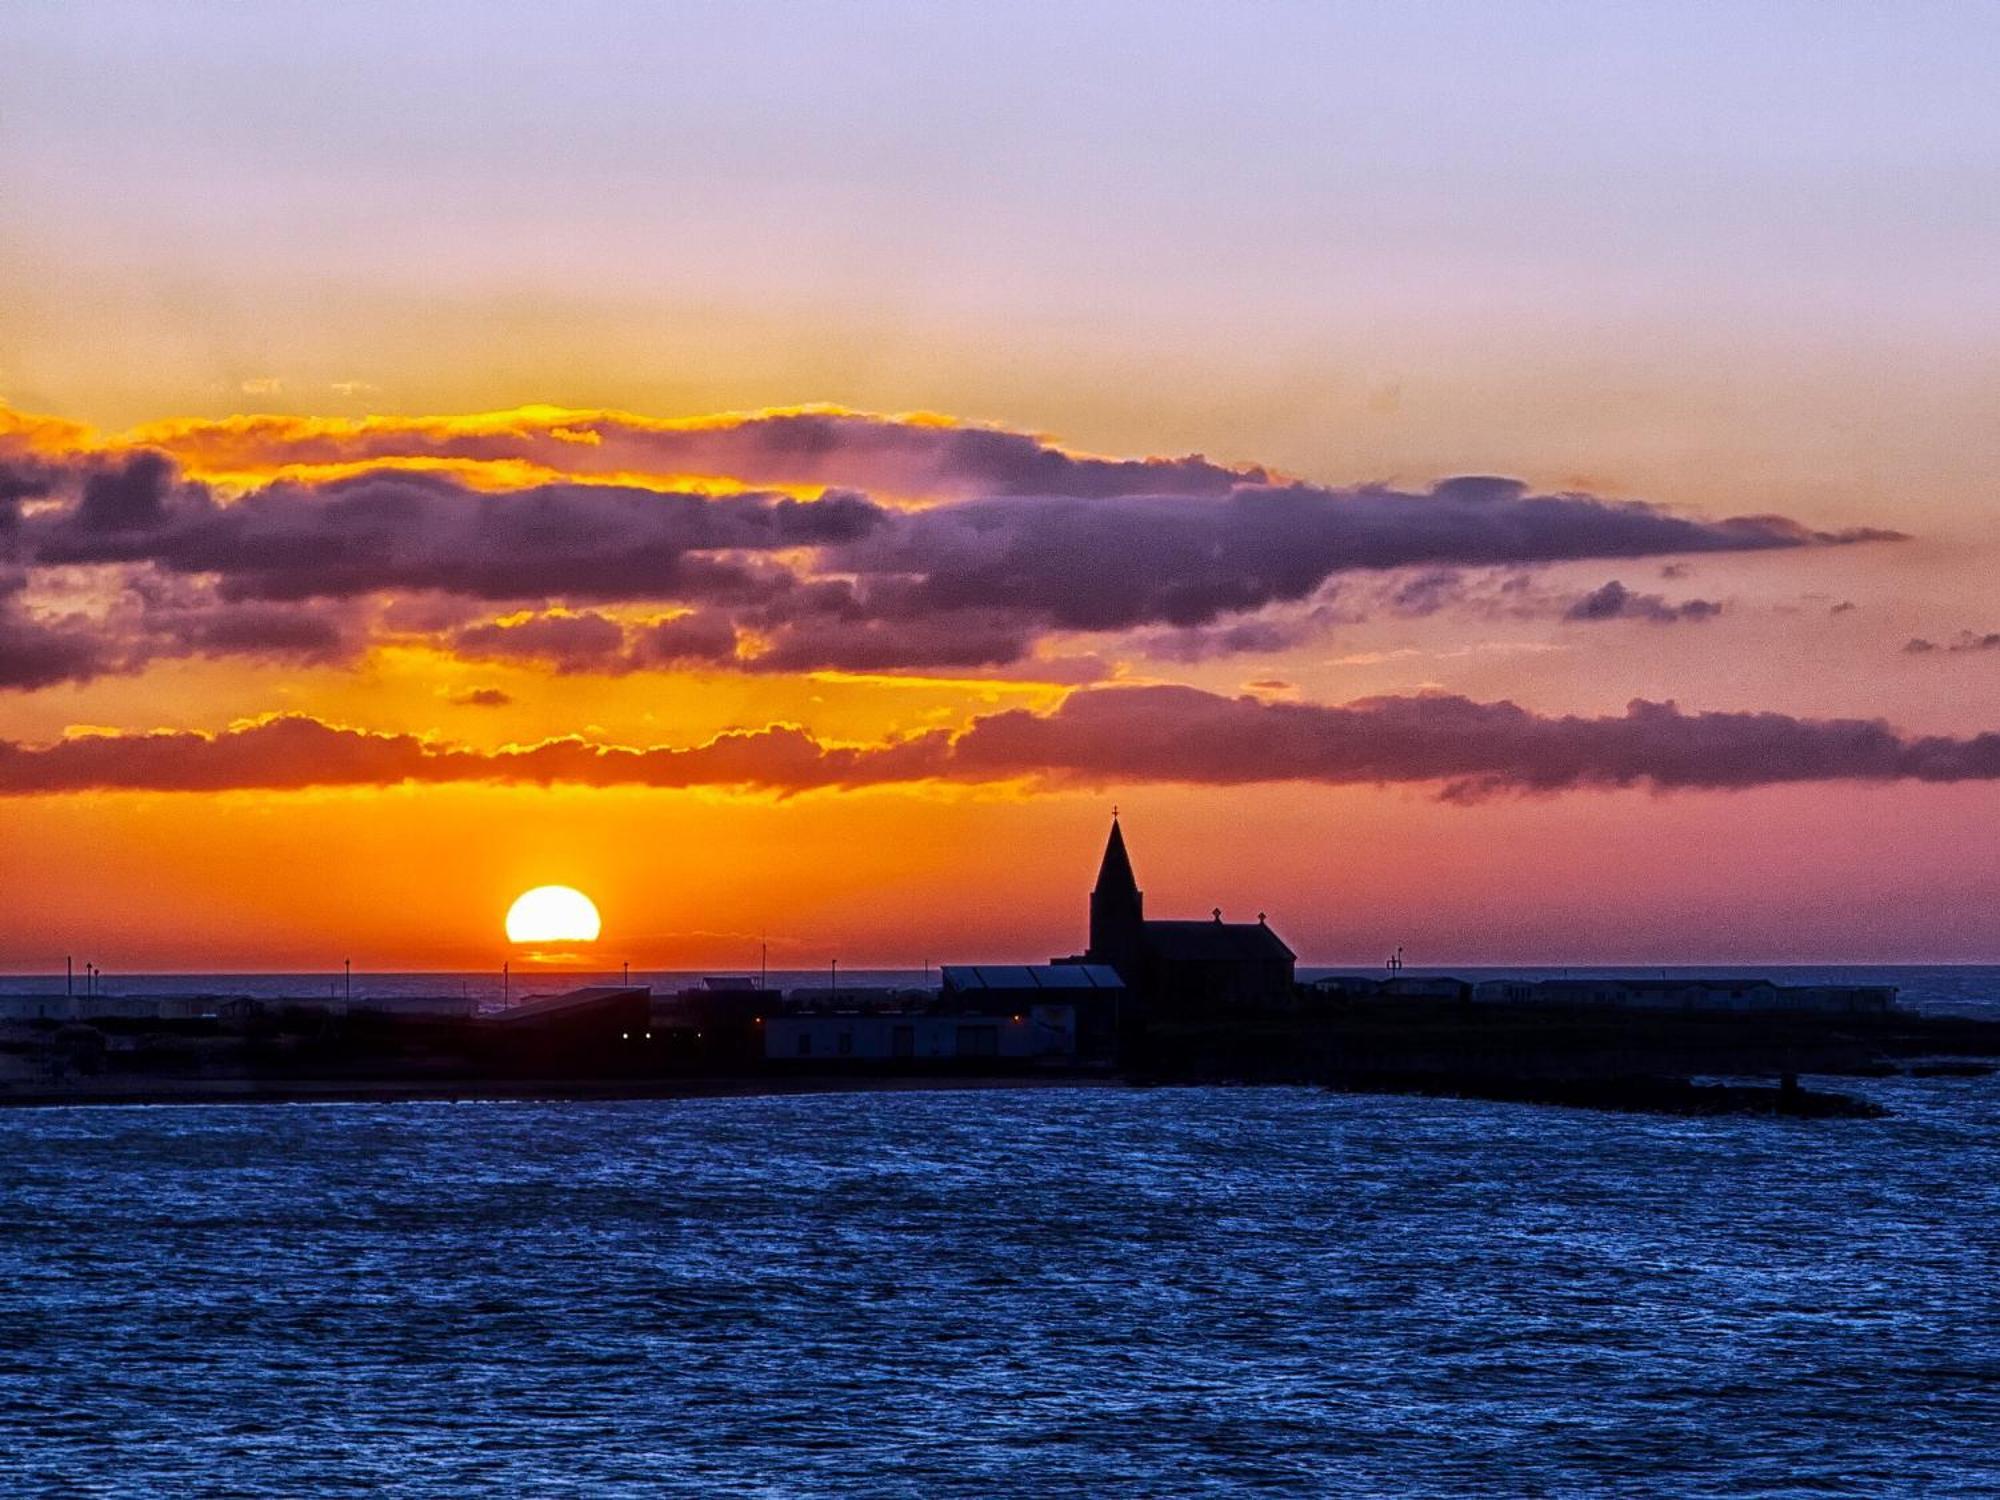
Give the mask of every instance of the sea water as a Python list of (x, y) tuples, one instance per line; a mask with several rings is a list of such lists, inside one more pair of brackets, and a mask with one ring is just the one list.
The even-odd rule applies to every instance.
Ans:
[[(1893, 1112), (1883, 1120), (1682, 1119), (1292, 1089), (1019, 1088), (623, 1102), (58, 1108), (0, 1111), (0, 1494), (173, 1496), (1112, 1495), (1980, 1495), (2000, 1490), (2000, 1078), (1843, 1080)], [(1979, 982), (1950, 970), (1933, 984), (1977, 1009)]]

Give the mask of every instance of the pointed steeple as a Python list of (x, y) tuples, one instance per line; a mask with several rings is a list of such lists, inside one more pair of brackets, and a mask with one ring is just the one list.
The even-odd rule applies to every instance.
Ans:
[(1137, 885), (1115, 809), (1113, 823), (1089, 904), (1090, 913), (1088, 958), (1093, 962), (1117, 966), (1129, 983), (1136, 983), (1144, 944), (1143, 896)]
[(1114, 811), (1112, 826), (1093, 892), (1100, 896), (1111, 894), (1138, 896), (1138, 888), (1117, 816)]

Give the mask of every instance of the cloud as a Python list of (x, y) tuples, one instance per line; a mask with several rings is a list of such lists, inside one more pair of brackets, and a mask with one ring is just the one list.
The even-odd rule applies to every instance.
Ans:
[(194, 471), (234, 475), (371, 462), (421, 461), (539, 467), (553, 474), (634, 476), (668, 480), (705, 477), (778, 487), (848, 488), (926, 499), (1018, 494), (1057, 495), (1091, 498), (1157, 493), (1218, 494), (1272, 477), (1259, 465), (1218, 465), (1197, 454), (1176, 458), (1103, 458), (1067, 451), (1036, 435), (927, 414), (888, 416), (825, 406), (666, 420), (617, 411), (532, 407), (509, 411), (443, 417), (346, 419), (268, 415), (156, 423), (135, 431), (133, 441), (169, 452)]
[(171, 486), (156, 455), (139, 455), (118, 470), (91, 475), (76, 507), (28, 526), (33, 557), (46, 565), (145, 562), (172, 573), (215, 576), (224, 597), (268, 599), (344, 598), (392, 590), (432, 590), (486, 599), (660, 600), (691, 596), (753, 597), (772, 585), (746, 563), (719, 556), (848, 543), (883, 522), (886, 513), (862, 497), (838, 493), (815, 501), (751, 494), (714, 497), (622, 487), (557, 484), (495, 494), (474, 491), (446, 476), (399, 473), (365, 475), (318, 486), (276, 483), (224, 505), (202, 485)]
[(848, 609), (833, 609), (774, 620), (764, 613), (765, 646), (744, 663), (751, 670), (765, 672), (933, 670), (1008, 667), (1028, 659), (1040, 634), (1035, 619), (999, 609), (950, 609), (927, 611), (887, 599), (863, 597)]
[(169, 509), (178, 478), (171, 460), (157, 452), (139, 452), (118, 466), (99, 469), (86, 477), (70, 523), (73, 532), (85, 536), (98, 536), (156, 532), (170, 521)]
[(1907, 654), (1925, 655), (1942, 652), (1948, 654), (1971, 653), (2000, 650), (2000, 632), (1977, 632), (1962, 629), (1956, 637), (1942, 646), (1926, 638), (1911, 638), (1902, 649)]
[[(577, 672), (702, 663), (753, 671), (1003, 669), (1030, 660), (1054, 635), (1146, 631), (1140, 649), (1172, 661), (1281, 650), (1326, 618), (1328, 593), (1356, 574), (1381, 575), (1385, 587), (1353, 595), (1391, 613), (1423, 614), (1478, 598), (1462, 569), (1503, 571), (1490, 607), (1537, 608), (1529, 570), (1566, 562), (1837, 545), (1895, 536), (1880, 530), (1818, 531), (1777, 515), (1700, 518), (1652, 504), (1573, 492), (1537, 493), (1516, 479), (1462, 475), (1421, 490), (1311, 485), (1199, 457), (1112, 459), (1069, 453), (1033, 435), (947, 422), (813, 409), (671, 423), (618, 414), (539, 411), (440, 419), (244, 418), (146, 428), (159, 449), (103, 443), (50, 457), (51, 446), (83, 442), (67, 429), (0, 424), (13, 455), (0, 485), (0, 558), (31, 569), (106, 568), (135, 591), (168, 578), (205, 590), (218, 607), (371, 601), (366, 628), (392, 634), (414, 609), (439, 621), (430, 638), (475, 659), (514, 656)], [(578, 475), (534, 483), (390, 467), (225, 487), (183, 474), (172, 455), (209, 466), (452, 460), (568, 464)], [(649, 605), (676, 618), (612, 645), (609, 626), (483, 624), (449, 601), (472, 601), (561, 620)], [(1721, 607), (1699, 599), (1677, 604), (1612, 583), (1576, 604), (1574, 619), (1698, 620)], [(333, 637), (326, 619), (264, 617), (266, 630), (326, 659), (355, 648), (355, 616)], [(730, 492), (629, 482), (640, 456), (658, 472), (738, 485)], [(260, 634), (246, 615), (189, 640), (202, 650)], [(758, 485), (823, 487), (806, 497)]]
[(647, 670), (726, 669), (760, 673), (875, 673), (922, 668), (991, 675), (993, 670), (1032, 666), (1040, 680), (1097, 681), (1108, 675), (1109, 666), (1097, 656), (1034, 657), (1035, 632), (1018, 619), (994, 611), (875, 619), (862, 608), (841, 608), (844, 586), (833, 585), (834, 598), (807, 597), (744, 613), (753, 634), (746, 635), (729, 613), (709, 608), (631, 622), (595, 611), (527, 613), (456, 628), (445, 644), (467, 660), (534, 662), (563, 675), (585, 673), (614, 676)]
[(450, 648), (459, 656), (476, 660), (535, 662), (564, 675), (586, 673), (621, 675), (637, 670), (732, 662), (738, 637), (728, 620), (696, 612), (631, 625), (598, 612), (553, 611), (505, 618), (459, 628), (450, 638)]
[(451, 639), (453, 650), (470, 659), (535, 661), (546, 664), (563, 674), (604, 670), (615, 666), (624, 652), (625, 637), (623, 625), (598, 613), (550, 613), (490, 622), (459, 629)]
[(694, 611), (658, 620), (635, 627), (628, 640), (627, 654), (634, 667), (664, 668), (703, 665), (712, 666), (734, 662), (738, 648), (738, 631), (728, 619), (714, 612)]
[(1423, 619), (1449, 610), (1496, 618), (1524, 620), (1556, 619), (1572, 623), (1632, 619), (1664, 624), (1711, 619), (1724, 611), (1721, 603), (1699, 599), (1673, 602), (1658, 594), (1635, 592), (1616, 579), (1583, 594), (1548, 589), (1525, 567), (1470, 571), (1452, 567), (1428, 568), (1393, 577), (1385, 586), (1350, 595), (1350, 609), (1363, 618), (1371, 611)]
[(1803, 719), (1774, 713), (1684, 713), (1674, 705), (1635, 700), (1621, 717), (1542, 716), (1508, 702), (1486, 703), (1445, 695), (1364, 699), (1342, 706), (1256, 702), (1175, 686), (1078, 692), (1051, 716), (1013, 711), (978, 720), (954, 745), (953, 768), (959, 774), (1013, 769), (1095, 781), (1156, 780), (1222, 785), (1263, 781), (1354, 783), (1432, 782), (1461, 800), (1508, 791), (1550, 792), (1577, 788), (1646, 785), (1665, 790), (1740, 788), (1796, 781), (1917, 779), (1938, 781), (2000, 778), (2000, 734), (1963, 739), (1903, 737), (1880, 721)]
[(1596, 622), (1617, 619), (1636, 619), (1658, 624), (1708, 620), (1720, 614), (1723, 607), (1720, 603), (1699, 599), (1671, 602), (1659, 595), (1632, 592), (1615, 579), (1574, 601), (1562, 615), (1565, 620), (1575, 622)]
[(1087, 500), (1041, 496), (979, 499), (899, 512), (845, 491), (809, 501), (758, 493), (716, 496), (609, 485), (551, 484), (495, 493), (474, 490), (448, 475), (383, 472), (312, 485), (281, 481), (223, 505), (204, 486), (178, 481), (159, 455), (141, 454), (86, 478), (79, 502), (29, 527), (33, 559), (50, 566), (143, 561), (176, 573), (215, 575), (230, 598), (345, 597), (388, 590), (434, 590), (487, 599), (675, 600), (767, 598), (795, 579), (772, 564), (760, 575), (740, 554), (812, 551), (829, 572), (861, 578), (860, 600), (888, 580), (905, 607), (1002, 609), (1042, 617), (1058, 628), (1100, 630), (1155, 624), (1186, 626), (1307, 598), (1336, 574), (1424, 566), (1526, 565), (1691, 551), (1765, 550), (1871, 539), (1876, 532), (1815, 532), (1779, 517), (1690, 518), (1648, 504), (1578, 495), (1533, 495), (1514, 482), (1449, 480), (1426, 492), (1249, 486), (1216, 497), (1172, 494)]
[(0, 558), (11, 554), (11, 534), (19, 526), (21, 502), (49, 494), (65, 477), (65, 469), (26, 455), (10, 455), (0, 448)]
[[(209, 656), (248, 656), (290, 661), (329, 662), (346, 659), (355, 647), (336, 618), (324, 613), (251, 604), (233, 604), (191, 613), (169, 627), (190, 654)], [(155, 646), (155, 654), (167, 654)]]
[(511, 705), (514, 700), (512, 695), (495, 686), (473, 686), (449, 691), (444, 694), (447, 701), (456, 706), (470, 707), (497, 708)]
[(714, 785), (780, 792), (936, 780), (1115, 784), (1163, 782), (1218, 786), (1271, 782), (1434, 785), (1446, 800), (1640, 786), (1666, 791), (1742, 789), (1796, 782), (2000, 780), (2000, 732), (1965, 737), (1904, 735), (1880, 720), (1815, 719), (1760, 712), (1685, 712), (1673, 704), (1634, 700), (1621, 716), (1543, 716), (1514, 704), (1440, 695), (1369, 698), (1337, 706), (1218, 695), (1182, 686), (1083, 688), (1050, 713), (1010, 710), (983, 716), (956, 734), (940, 729), (874, 745), (831, 745), (790, 724), (733, 731), (696, 746), (635, 748), (570, 738), (489, 751), (280, 715), (218, 733), (98, 734), (40, 746), (0, 742), (0, 794), (25, 795), (97, 790), (201, 791), (466, 782), (679, 788)]
[(1257, 616), (1203, 626), (1192, 626), (1143, 634), (1132, 640), (1133, 650), (1155, 660), (1192, 664), (1227, 656), (1250, 654), (1271, 654), (1288, 650), (1315, 637), (1335, 623), (1349, 618), (1327, 606), (1298, 615)]
[(63, 617), (52, 621), (33, 616), (0, 593), (0, 689), (31, 691), (69, 682), (81, 682), (121, 669), (121, 660), (81, 617)]
[(304, 715), (280, 715), (234, 726), (216, 736), (178, 730), (136, 735), (91, 734), (36, 748), (0, 741), (0, 796), (98, 790), (202, 792), (485, 782), (662, 787), (743, 786), (795, 791), (827, 786), (926, 778), (946, 740), (939, 732), (907, 742), (855, 749), (825, 745), (791, 725), (727, 733), (696, 747), (635, 749), (568, 738), (486, 752), (440, 744), (411, 735), (342, 728)]
[(313, 601), (280, 603), (222, 599), (192, 579), (141, 573), (128, 581), (126, 601), (114, 607), (99, 628), (107, 641), (122, 641), (128, 669), (160, 657), (246, 657), (276, 661), (323, 665), (349, 660), (361, 653), (375, 612), (365, 601)]
[(835, 568), (915, 577), (917, 597), (934, 607), (1032, 609), (1063, 630), (1111, 630), (1150, 624), (1189, 626), (1306, 599), (1338, 574), (1430, 566), (1528, 566), (1570, 561), (1690, 552), (1757, 550), (1843, 543), (1864, 534), (1815, 532), (1775, 516), (1702, 521), (1646, 504), (1575, 495), (1533, 495), (1514, 482), (1451, 480), (1423, 492), (1251, 487), (1218, 499), (1163, 497), (1088, 502), (1044, 498), (973, 501), (916, 512), (830, 553)]

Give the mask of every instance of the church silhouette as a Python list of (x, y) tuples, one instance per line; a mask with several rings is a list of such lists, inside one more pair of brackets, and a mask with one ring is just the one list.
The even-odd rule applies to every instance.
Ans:
[(1293, 1000), (1296, 953), (1269, 927), (1261, 912), (1256, 923), (1225, 923), (1218, 907), (1209, 920), (1148, 920), (1119, 820), (1116, 813), (1089, 904), (1089, 945), (1085, 954), (1058, 961), (1104, 964), (1114, 967), (1132, 994), (1157, 1013), (1212, 1014), (1231, 1008), (1283, 1005)]

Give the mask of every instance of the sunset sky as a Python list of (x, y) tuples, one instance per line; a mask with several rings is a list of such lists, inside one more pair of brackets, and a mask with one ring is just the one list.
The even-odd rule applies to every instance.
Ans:
[(574, 884), (601, 908), (605, 959), (661, 967), (869, 965), (1046, 957), (1075, 949), (1111, 805), (1121, 807), (1150, 912), (1269, 917), (1308, 963), (1446, 962), (2000, 961), (2000, 12), (1972, 5), (1121, 5), (137, 6), (9, 5), (0, 87), (0, 969), (52, 971), (67, 953), (117, 969), (498, 967), (507, 904), (530, 885)]

